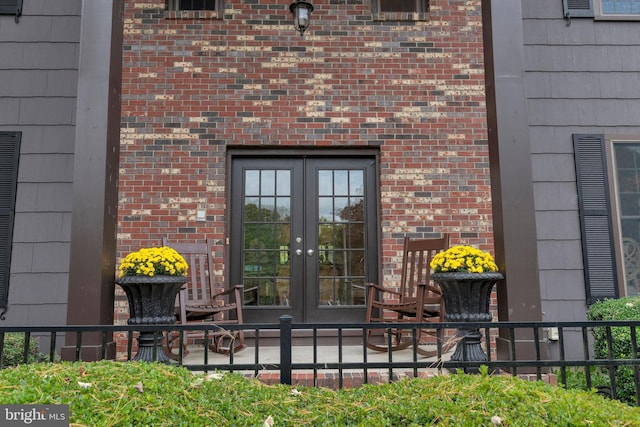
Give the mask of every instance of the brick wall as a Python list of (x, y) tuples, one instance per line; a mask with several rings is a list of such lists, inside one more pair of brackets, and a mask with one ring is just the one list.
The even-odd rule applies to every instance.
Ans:
[[(453, 233), (453, 243), (469, 243), (492, 248), (491, 208), (487, 145), (480, 0), (432, 0), (428, 22), (372, 21), (370, 0), (314, 0), (311, 26), (303, 38), (293, 30), (288, 0), (227, 0), (224, 13), (165, 13), (163, 1), (125, 1), (125, 25), (118, 246), (119, 256), (143, 246), (160, 244), (163, 234), (175, 239), (202, 240), (206, 236), (222, 242), (225, 236), (224, 216), (228, 195), (225, 190), (225, 149), (229, 146), (379, 147), (383, 275), (390, 280), (396, 280), (404, 235), (421, 236), (447, 231)], [(196, 209), (207, 208), (207, 222), (195, 222)], [(117, 305), (119, 322), (126, 318), (126, 303)], [(215, 255), (222, 266), (222, 250)]]

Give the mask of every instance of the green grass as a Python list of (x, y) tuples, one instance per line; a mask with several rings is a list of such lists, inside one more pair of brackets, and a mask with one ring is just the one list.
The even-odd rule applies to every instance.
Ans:
[(457, 374), (425, 379), (405, 380), (383, 385), (366, 385), (355, 389), (334, 391), (322, 388), (271, 386), (234, 374), (194, 374), (184, 368), (149, 363), (104, 361), (91, 363), (87, 362), (22, 365), (0, 371), (0, 404), (70, 404), (71, 426), (263, 426), (270, 416), (274, 426), (496, 426), (640, 426), (640, 409), (600, 397), (591, 392), (549, 386), (540, 382), (529, 382), (506, 376), (473, 375)]

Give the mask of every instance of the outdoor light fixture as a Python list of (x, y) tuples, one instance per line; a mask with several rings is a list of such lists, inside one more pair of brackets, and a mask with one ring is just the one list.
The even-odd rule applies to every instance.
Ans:
[(312, 4), (304, 1), (297, 0), (289, 6), (290, 10), (293, 16), (295, 29), (300, 32), (300, 35), (303, 36), (303, 34), (308, 27), (310, 22), (310, 15), (313, 10)]

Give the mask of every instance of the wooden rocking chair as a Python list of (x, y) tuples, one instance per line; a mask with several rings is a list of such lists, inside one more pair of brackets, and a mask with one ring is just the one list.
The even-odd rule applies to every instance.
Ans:
[[(368, 289), (366, 319), (367, 323), (389, 322), (396, 323), (406, 322), (411, 323), (434, 322), (441, 322), (444, 318), (444, 303), (439, 286), (430, 280), (431, 271), (429, 264), (435, 254), (448, 248), (449, 242), (449, 234), (445, 234), (439, 239), (422, 239), (412, 240), (405, 237), (400, 287), (392, 289), (371, 283), (366, 284)], [(400, 350), (413, 345), (412, 331), (408, 329), (404, 330), (392, 330), (391, 344), (390, 348), (386, 337), (375, 336), (376, 329), (368, 329), (366, 335), (366, 343), (368, 348), (378, 351)], [(416, 351), (422, 355), (429, 357), (435, 355), (436, 351), (424, 349), (417, 345)], [(423, 337), (423, 331), (417, 330), (417, 336), (419, 345)]]
[[(183, 325), (194, 324), (210, 324), (218, 326), (216, 330), (208, 332), (209, 350), (228, 355), (232, 349), (236, 353), (244, 348), (244, 332), (240, 330), (229, 331), (225, 329), (224, 325), (243, 323), (242, 310), (242, 303), (243, 285), (235, 285), (221, 292), (215, 292), (213, 264), (212, 260), (213, 240), (208, 238), (205, 243), (178, 243), (170, 242), (164, 237), (163, 245), (173, 248), (184, 257), (189, 266), (189, 280), (177, 297), (176, 310), (177, 323)], [(194, 339), (204, 339), (204, 331), (187, 331), (182, 336), (183, 355), (187, 354), (187, 343)], [(167, 340), (167, 349), (169, 357), (177, 360), (177, 355), (174, 351), (180, 338), (179, 334), (171, 333)]]

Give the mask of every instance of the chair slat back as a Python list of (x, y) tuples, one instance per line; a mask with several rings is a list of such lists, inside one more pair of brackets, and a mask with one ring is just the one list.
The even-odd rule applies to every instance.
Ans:
[(404, 251), (401, 278), (401, 285), (400, 292), (402, 293), (401, 302), (406, 302), (415, 300), (419, 283), (430, 283), (430, 263), (435, 254), (448, 248), (449, 244), (449, 236), (445, 233), (441, 238), (431, 239), (411, 239), (405, 236), (404, 243)]
[(212, 305), (211, 297), (213, 294), (213, 273), (212, 250), (213, 243), (212, 239), (207, 239), (206, 243), (185, 243), (169, 242), (165, 236), (163, 239), (163, 245), (174, 249), (181, 254), (189, 266), (188, 274), (189, 280), (187, 283), (187, 305)]

